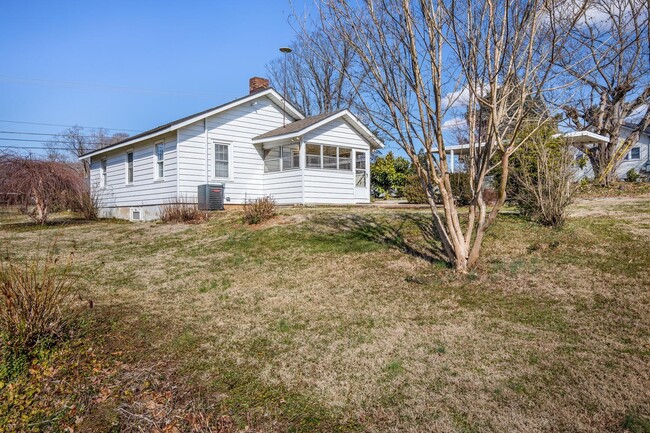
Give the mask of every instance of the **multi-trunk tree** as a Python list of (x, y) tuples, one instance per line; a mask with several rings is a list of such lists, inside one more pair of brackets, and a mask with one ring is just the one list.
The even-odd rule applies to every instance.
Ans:
[[(591, 0), (576, 25), (572, 26), (565, 43), (559, 46), (559, 55), (553, 59), (559, 70), (566, 73), (566, 80), (570, 83), (562, 107), (572, 128), (591, 131), (610, 138), (608, 142), (595, 145), (580, 145), (580, 150), (589, 158), (597, 183), (608, 186), (614, 178), (616, 169), (633, 145), (638, 142), (641, 133), (650, 126), (650, 37), (649, 20), (650, 4), (645, 0)], [(557, 15), (576, 13), (570, 1)], [(621, 130), (624, 125), (630, 130), (622, 138)]]
[[(528, 0), (502, 0), (486, 1), (464, 0), (436, 1), (384, 0), (357, 2), (338, 0), (325, 0), (321, 6), (319, 24), (332, 47), (341, 43), (353, 51), (355, 60), (346, 73), (355, 88), (360, 107), (365, 115), (382, 134), (401, 146), (409, 157), (426, 193), (434, 225), (440, 238), (441, 247), (453, 268), (463, 273), (476, 266), (485, 234), (505, 202), (510, 157), (527, 138), (551, 119), (550, 113), (542, 113), (531, 122), (530, 101), (545, 97), (552, 88), (554, 58), (573, 21), (556, 22), (553, 13), (554, 1)], [(445, 121), (449, 119), (453, 97), (463, 97), (467, 103), (468, 145), (469, 155), (464, 162), (469, 176), (471, 199), (466, 217), (461, 218), (460, 206), (454, 198), (446, 149)], [(490, 207), (483, 201), (482, 192), (487, 176), (498, 166), (502, 174), (495, 203)], [(557, 31), (561, 25), (566, 27), (563, 32)]]

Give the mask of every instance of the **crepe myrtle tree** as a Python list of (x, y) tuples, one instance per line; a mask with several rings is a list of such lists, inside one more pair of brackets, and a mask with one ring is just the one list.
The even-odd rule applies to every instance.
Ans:
[[(592, 146), (582, 145), (578, 147), (589, 159), (594, 172), (596, 182), (602, 185), (609, 185), (614, 178), (618, 166), (634, 144), (638, 142), (641, 133), (650, 126), (650, 35), (649, 22), (650, 4), (645, 0), (591, 0), (586, 8), (581, 13), (578, 25), (572, 27), (564, 44), (559, 47), (560, 53), (554, 60), (557, 67), (566, 74), (567, 79), (572, 81), (562, 105), (570, 126), (575, 129), (591, 131), (609, 137), (609, 141)], [(569, 2), (555, 11), (560, 17), (555, 23), (561, 23), (561, 17), (575, 13), (575, 4)], [(625, 124), (632, 129), (625, 139), (621, 139), (621, 128)]]
[[(544, 97), (553, 79), (552, 63), (567, 29), (560, 31), (560, 26), (571, 27), (572, 21), (555, 22), (550, 12), (556, 6), (554, 0), (452, 0), (448, 1), (372, 0), (358, 1), (324, 0), (320, 5), (318, 23), (332, 45), (342, 43), (354, 51), (355, 61), (346, 72), (355, 86), (357, 97), (367, 119), (387, 137), (401, 146), (410, 159), (427, 197), (433, 224), (439, 236), (442, 250), (451, 266), (459, 272), (467, 272), (477, 265), (485, 233), (494, 222), (505, 201), (510, 157), (526, 139), (549, 120), (550, 114), (541, 114), (531, 123), (529, 101)], [(466, 105), (469, 154), (465, 162), (469, 177), (471, 197), (467, 218), (461, 218), (459, 206), (454, 197), (446, 153), (447, 139), (443, 133), (444, 125), (455, 101), (462, 98)], [(496, 166), (502, 173), (495, 204), (489, 209), (481, 194), (486, 178)], [(438, 193), (440, 202), (434, 201), (434, 189)], [(527, 134), (520, 134), (525, 124)]]

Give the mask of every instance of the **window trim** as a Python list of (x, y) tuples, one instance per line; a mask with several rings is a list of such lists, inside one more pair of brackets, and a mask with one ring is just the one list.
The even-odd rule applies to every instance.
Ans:
[[(323, 167), (323, 146), (322, 144), (312, 143), (307, 143), (309, 142), (305, 143), (305, 169), (314, 169), (321, 170)], [(319, 150), (319, 165), (317, 166), (311, 166), (308, 164), (309, 158), (310, 155), (315, 156), (314, 154), (309, 154), (306, 149), (310, 146), (318, 146)]]
[[(165, 177), (164, 176), (165, 164), (166, 160), (165, 143), (165, 139), (154, 142), (153, 151), (153, 160), (154, 170), (153, 177), (154, 181), (163, 181)], [(159, 160), (158, 155), (157, 149), (159, 145), (162, 145), (163, 152), (163, 156), (162, 160)], [(160, 177), (159, 170), (159, 164), (162, 163), (163, 173)]]
[(103, 157), (105, 158), (100, 159), (100, 172), (99, 187), (104, 189), (107, 185), (107, 158)]
[[(309, 169), (331, 171), (350, 173), (354, 172), (354, 166), (355, 162), (352, 154), (357, 151), (364, 152), (368, 151), (357, 149), (353, 147), (342, 145), (336, 145), (319, 143), (305, 142), (305, 169)], [(309, 154), (307, 152), (306, 146), (310, 146), (308, 145), (319, 146), (320, 150), (320, 167), (312, 166), (308, 166), (307, 163)], [(336, 148), (336, 167), (325, 167), (324, 160), (324, 147)], [(350, 153), (350, 169), (340, 169), (340, 149), (342, 148), (347, 149)]]
[[(641, 160), (641, 150), (640, 146), (635, 146), (631, 148), (630, 149), (626, 155), (625, 158), (626, 161), (637, 161)], [(638, 150), (639, 156), (637, 157), (632, 157), (632, 151), (634, 150)]]
[[(211, 180), (233, 180), (233, 149), (232, 142), (230, 142), (219, 140), (211, 140), (212, 144), (211, 167), (212, 165), (211, 176)], [(223, 145), (227, 146), (228, 154), (228, 176), (224, 177), (216, 175), (216, 145)]]
[[(134, 172), (135, 158), (134, 151), (135, 150), (131, 149), (126, 151), (125, 158), (125, 184), (128, 185), (133, 185), (134, 181)], [(129, 182), (129, 155), (132, 155), (131, 168), (131, 179)]]

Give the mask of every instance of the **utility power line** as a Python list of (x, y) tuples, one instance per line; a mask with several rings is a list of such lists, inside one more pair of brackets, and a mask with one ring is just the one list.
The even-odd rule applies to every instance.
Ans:
[[(10, 131), (0, 131), (0, 134), (10, 134), (27, 135), (48, 136), (52, 136), (64, 138), (66, 137), (66, 134), (58, 133), (42, 133), (30, 132)], [(74, 137), (85, 138), (97, 138), (96, 136), (92, 135), (79, 135)]]
[(53, 148), (49, 148), (33, 146), (10, 146), (0, 145), (0, 148), (16, 149), (21, 150), (25, 149), (44, 150), (55, 150), (68, 151), (71, 149), (63, 148), (57, 148), (59, 147)]
[[(14, 138), (6, 138), (0, 137), (0, 140), (5, 141), (27, 142), (45, 143), (44, 142), (43, 140), (32, 139)], [(97, 141), (93, 142), (87, 142), (87, 144), (103, 144), (103, 142), (100, 142)]]
[(72, 128), (75, 127), (93, 129), (104, 129), (114, 131), (121, 131), (138, 132), (142, 132), (138, 130), (124, 129), (112, 128), (96, 126), (71, 125), (59, 124), (44, 123), (36, 122), (18, 121), (12, 120), (4, 120), (0, 119), (0, 122), (7, 123), (25, 124), (34, 125), (47, 126), (68, 127)]

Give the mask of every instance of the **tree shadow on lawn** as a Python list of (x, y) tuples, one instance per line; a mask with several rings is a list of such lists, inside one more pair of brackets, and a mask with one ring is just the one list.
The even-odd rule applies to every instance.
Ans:
[(339, 231), (347, 231), (357, 238), (389, 246), (400, 250), (407, 254), (427, 261), (433, 264), (448, 266), (442, 247), (441, 241), (433, 226), (431, 219), (424, 214), (405, 213), (398, 214), (379, 218), (373, 215), (345, 214), (322, 214), (311, 218), (314, 223)]

